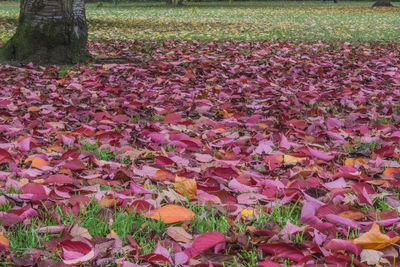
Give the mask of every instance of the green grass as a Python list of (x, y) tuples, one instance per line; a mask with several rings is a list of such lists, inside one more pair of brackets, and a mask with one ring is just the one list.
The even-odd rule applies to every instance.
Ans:
[(378, 142), (374, 141), (367, 143), (361, 142), (358, 147), (344, 147), (344, 151), (347, 153), (355, 153), (362, 150), (368, 150), (372, 151), (376, 149), (380, 148), (380, 144)]
[(105, 236), (110, 232), (110, 228), (109, 226), (99, 213), (100, 213), (101, 209), (103, 208), (94, 201), (91, 201), (84, 211), (83, 212), (81, 208), (81, 211), (79, 215), (82, 217), (81, 222), (82, 220), (81, 226), (86, 228), (89, 232), (92, 235)]
[(163, 240), (167, 226), (163, 222), (151, 219), (145, 217), (140, 214), (133, 212), (127, 213), (124, 211), (120, 211), (116, 213), (114, 223), (112, 224), (112, 228), (119, 236), (122, 240), (124, 244), (128, 243), (126, 236), (127, 234), (132, 235), (133, 239), (138, 243), (141, 248), (141, 254), (151, 253), (155, 246), (155, 236), (159, 236)]
[(31, 224), (31, 226), (27, 226), (22, 224), (18, 224), (13, 230), (14, 231), (9, 231), (10, 235), (8, 236), (10, 249), (15, 252), (20, 253), (22, 253), (32, 248), (40, 248), (43, 246), (41, 243), (39, 235), (36, 231), (35, 227)]
[(260, 227), (264, 227), (264, 224), (269, 221), (274, 221), (280, 224), (285, 224), (289, 220), (293, 224), (298, 224), (301, 212), (301, 205), (298, 201), (294, 203), (290, 202), (286, 204), (279, 206), (278, 202), (272, 206), (270, 212), (266, 212), (259, 208), (258, 211), (258, 218), (254, 221), (254, 225)]
[(7, 202), (0, 204), (0, 210), (1, 212), (5, 212), (9, 211), (12, 207), (9, 201), (5, 201)]
[[(184, 39), (215, 40), (227, 39), (250, 40), (337, 40), (360, 41), (399, 41), (400, 33), (400, 12), (399, 3), (394, 2), (395, 7), (390, 9), (386, 8), (375, 9), (371, 8), (373, 2), (340, 2), (336, 4), (329, 2), (324, 4), (319, 1), (288, 2), (284, 1), (268, 1), (266, 2), (221, 2), (187, 3), (183, 8), (167, 8), (164, 3), (140, 3), (124, 4), (117, 8), (113, 8), (108, 3), (101, 8), (96, 8), (96, 4), (87, 4), (87, 14), (90, 30), (89, 35), (91, 39)], [(18, 4), (7, 2), (0, 5), (0, 41), (4, 41), (10, 38), (17, 24)]]
[(57, 234), (47, 234), (49, 233), (39, 234), (37, 233), (37, 229), (45, 225), (37, 218), (33, 218), (30, 225), (20, 224), (15, 225), (8, 231), (9, 235), (7, 237), (9, 240), (9, 246), (12, 251), (18, 253), (22, 253), (32, 248), (43, 248), (45, 242), (50, 240), (53, 238), (60, 236)]
[(226, 235), (230, 227), (230, 225), (227, 220), (225, 215), (220, 213), (214, 208), (212, 206), (196, 205), (192, 203), (189, 203), (188, 208), (194, 212), (196, 216), (192, 223), (189, 227), (189, 233), (195, 229), (201, 233), (213, 231), (217, 231), (222, 233)]
[(100, 149), (96, 141), (94, 144), (92, 144), (90, 143), (85, 140), (81, 142), (82, 146), (78, 149), (94, 152), (97, 155), (100, 160), (108, 161), (112, 161), (115, 159), (116, 155), (116, 153), (111, 151), (109, 148), (104, 149)]

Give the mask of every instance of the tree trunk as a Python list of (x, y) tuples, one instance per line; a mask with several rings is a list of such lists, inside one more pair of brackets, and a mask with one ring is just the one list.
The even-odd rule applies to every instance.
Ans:
[(373, 5), (373, 7), (391, 7), (394, 5), (392, 5), (390, 0), (377, 0)]
[(4, 59), (14, 61), (44, 63), (48, 64), (51, 63), (77, 63), (86, 60), (88, 56), (87, 48), (88, 30), (86, 20), (84, 0), (21, 0), (19, 21), (16, 33), (1, 49), (0, 52)]

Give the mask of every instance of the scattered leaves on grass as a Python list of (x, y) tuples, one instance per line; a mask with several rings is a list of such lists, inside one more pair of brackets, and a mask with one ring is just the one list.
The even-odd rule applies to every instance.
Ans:
[[(376, 260), (378, 252), (370, 256), (360, 248), (382, 251), (381, 262), (397, 257), (399, 193), (399, 103), (400, 99), (399, 46), (394, 44), (302, 42), (177, 41), (119, 41), (89, 42), (88, 47), (92, 54), (103, 56), (114, 55), (130, 58), (131, 63), (71, 67), (65, 72), (56, 66), (40, 67), (31, 64), (20, 66), (0, 65), (0, 142), (0, 209), (1, 231), (9, 243), (9, 251), (3, 249), (0, 256), (11, 262), (24, 255), (41, 264), (52, 259), (103, 266), (113, 262), (130, 265), (124, 255), (141, 265), (161, 263), (194, 265), (199, 264), (263, 265), (274, 264), (347, 265)], [(27, 112), (33, 106), (40, 107), (40, 111)], [(35, 250), (42, 250), (37, 259)]]

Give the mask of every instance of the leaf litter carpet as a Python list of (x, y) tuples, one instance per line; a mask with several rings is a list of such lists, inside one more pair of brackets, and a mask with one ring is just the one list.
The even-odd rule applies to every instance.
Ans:
[[(115, 263), (125, 266), (177, 265), (204, 266), (221, 266), (224, 261), (235, 265), (250, 264), (245, 256), (236, 256), (244, 251), (255, 252), (258, 266), (300, 265), (305, 266), (388, 265), (398, 262), (400, 178), (399, 150), (400, 138), (400, 51), (398, 45), (309, 42), (255, 42), (137, 41), (127, 42), (105, 41), (101, 43), (89, 42), (91, 54), (102, 56), (128, 57), (131, 63), (81, 66), (63, 72), (56, 67), (0, 66), (0, 185), (1, 221), (0, 250), (3, 260), (22, 266), (38, 263), (53, 266), (84, 264), (99, 266)], [(146, 239), (155, 241), (155, 247), (145, 252), (133, 235), (142, 229), (130, 229), (122, 234), (115, 225), (116, 212), (128, 215), (134, 213), (151, 223), (159, 221), (164, 231), (147, 233)], [(99, 235), (81, 225), (86, 206), (92, 202), (101, 207), (102, 220), (109, 227), (105, 234)], [(37, 246), (17, 253), (12, 244), (18, 224), (34, 228), (40, 239)], [(190, 225), (211, 215), (228, 223), (228, 228), (204, 232)], [(284, 207), (293, 207), (293, 213), (284, 218)], [(194, 212), (197, 205), (206, 207), (204, 214)], [(67, 225), (64, 214), (69, 214), (75, 219)]]

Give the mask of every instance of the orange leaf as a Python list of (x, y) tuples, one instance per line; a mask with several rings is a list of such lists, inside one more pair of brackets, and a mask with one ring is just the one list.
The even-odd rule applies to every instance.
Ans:
[(257, 125), (260, 127), (264, 128), (264, 129), (268, 127), (267, 124), (263, 123), (258, 123)]
[(99, 201), (99, 205), (102, 207), (106, 207), (109, 208), (114, 206), (116, 201), (115, 197), (113, 195), (109, 194), (105, 196)]
[(9, 248), (9, 240), (4, 236), (3, 232), (0, 232), (0, 251), (2, 247), (6, 249), (7, 251)]
[(196, 216), (193, 211), (181, 206), (170, 204), (168, 204), (156, 210), (152, 215), (146, 217), (151, 218), (156, 220), (160, 220), (163, 222), (168, 224), (171, 223), (181, 222), (190, 220)]
[(365, 162), (366, 161), (362, 158), (356, 158), (358, 159), (352, 158), (346, 158), (345, 162), (345, 166), (349, 166), (350, 167), (352, 166), (357, 162), (361, 164), (364, 164)]
[(156, 180), (162, 181), (166, 181), (168, 180), (173, 181), (174, 177), (172, 172), (168, 170), (160, 169), (161, 170), (157, 170), (153, 177)]
[(371, 229), (358, 238), (351, 240), (354, 244), (359, 245), (364, 249), (368, 249), (379, 250), (394, 244), (395, 243), (400, 240), (400, 237), (398, 236), (391, 238), (387, 235), (381, 233), (379, 225), (375, 223), (373, 223)]
[(362, 212), (360, 211), (349, 210), (341, 212), (338, 215), (342, 217), (354, 220), (359, 220), (365, 218), (365, 214)]
[(400, 169), (396, 168), (387, 168), (383, 173), (383, 174), (393, 178), (395, 174), (396, 174), (400, 173)]
[(46, 148), (47, 152), (51, 152), (53, 151), (61, 153), (65, 152), (64, 151), (64, 150), (61, 146), (57, 145), (52, 145)]
[(195, 179), (189, 179), (184, 177), (176, 176), (175, 179), (175, 191), (176, 191), (182, 195), (190, 198), (191, 199), (195, 198), (197, 195), (197, 185)]
[(40, 108), (35, 106), (32, 106), (28, 108), (28, 112), (36, 112), (40, 111)]
[(42, 159), (43, 158), (37, 157), (30, 157), (25, 160), (25, 163), (30, 162), (31, 162), (31, 166), (35, 168), (40, 168), (44, 166), (48, 166), (50, 164), (47, 161)]

